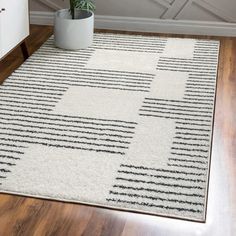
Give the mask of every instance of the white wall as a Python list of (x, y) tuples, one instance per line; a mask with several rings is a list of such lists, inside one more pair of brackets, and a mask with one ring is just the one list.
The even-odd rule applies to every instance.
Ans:
[[(236, 36), (236, 0), (96, 0), (96, 14), (95, 27), (100, 28), (122, 29), (133, 30), (154, 31), (161, 32), (186, 33), (221, 35), (229, 35)], [(30, 4), (32, 13), (32, 23), (43, 23), (52, 24), (52, 12), (58, 9), (67, 7), (69, 0), (30, 0)], [(195, 27), (198, 25), (205, 29), (200, 31)], [(187, 27), (187, 32), (182, 28)], [(169, 28), (169, 23), (173, 26)], [(191, 31), (191, 25), (194, 25)]]

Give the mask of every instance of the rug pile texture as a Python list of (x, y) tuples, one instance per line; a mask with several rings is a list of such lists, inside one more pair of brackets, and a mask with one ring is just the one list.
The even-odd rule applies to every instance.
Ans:
[(204, 221), (205, 217), (208, 185), (215, 93), (219, 46), (219, 42), (206, 40), (169, 38), (160, 38), (151, 36), (108, 34), (95, 34), (93, 46), (84, 50), (70, 51), (54, 48), (53, 36), (0, 86), (0, 192), (82, 203), (166, 216)]

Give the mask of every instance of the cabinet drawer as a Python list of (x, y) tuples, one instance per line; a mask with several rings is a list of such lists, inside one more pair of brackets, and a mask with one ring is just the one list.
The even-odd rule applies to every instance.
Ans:
[(6, 9), (3, 11), (1, 11), (0, 16), (0, 58), (1, 58), (11, 50), (29, 35), (29, 17), (28, 0), (0, 0), (0, 9)]

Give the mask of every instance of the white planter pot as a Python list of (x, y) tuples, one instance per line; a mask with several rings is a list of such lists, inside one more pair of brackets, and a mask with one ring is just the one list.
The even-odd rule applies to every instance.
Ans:
[(68, 9), (64, 9), (57, 11), (55, 15), (54, 28), (54, 36), (55, 46), (59, 47), (60, 48), (71, 50), (83, 49), (88, 47), (92, 45), (93, 40), (94, 24), (94, 15), (92, 12), (80, 11), (76, 11), (76, 19), (72, 19), (70, 13)]

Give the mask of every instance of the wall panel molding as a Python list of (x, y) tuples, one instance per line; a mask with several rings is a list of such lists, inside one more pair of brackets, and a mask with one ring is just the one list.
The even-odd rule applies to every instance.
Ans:
[[(144, 18), (129, 17), (111, 16), (95, 15), (95, 28), (100, 29), (126, 30), (129, 31), (152, 32), (165, 33), (184, 34), (197, 35), (204, 35), (227, 36), (236, 36), (236, 23), (215, 22), (195, 21), (178, 20), (178, 21), (175, 20)], [(31, 23), (34, 24), (53, 25), (54, 17), (54, 12), (45, 12), (31, 11), (30, 14)]]
[(161, 5), (162, 6), (167, 8), (167, 9), (171, 7), (171, 6), (170, 2), (169, 2), (165, 0), (155, 0), (153, 1)]
[(234, 18), (228, 15), (224, 10), (212, 5), (212, 4), (209, 3), (203, 0), (194, 0), (193, 2), (197, 5), (210, 12), (213, 14), (226, 22), (236, 22), (236, 17)]
[[(163, 7), (164, 7), (163, 11), (160, 16), (157, 16), (157, 18), (166, 19), (172, 19), (181, 20), (182, 16), (186, 12), (190, 11), (197, 6), (208, 12), (209, 16), (209, 17), (213, 15), (219, 19), (219, 21), (229, 22), (233, 23), (236, 22), (236, 16), (230, 16), (228, 12), (227, 12), (223, 9), (215, 4), (210, 3), (210, 0), (150, 0), (153, 2)], [(60, 1), (57, 2), (52, 0), (33, 0), (39, 2), (43, 4), (53, 10), (58, 10), (62, 8), (59, 3)], [(199, 20), (201, 20), (201, 16), (199, 16)], [(148, 5), (148, 2), (144, 3)], [(99, 2), (96, 3), (99, 4)]]
[(170, 6), (163, 14), (161, 17), (163, 19), (173, 19), (183, 10), (185, 5), (188, 2), (185, 0), (175, 0)]
[(48, 0), (36, 0), (39, 2), (43, 4), (53, 10), (57, 11), (57, 10), (61, 9), (61, 6), (57, 4), (52, 1)]
[(236, 17), (234, 17), (234, 18), (228, 15), (224, 10), (214, 6), (205, 0), (175, 0), (172, 4), (166, 5), (167, 9), (163, 14), (161, 17), (163, 19), (178, 19), (182, 18), (179, 16), (184, 12), (190, 10), (191, 7), (194, 7), (194, 3), (195, 4), (199, 6), (210, 13), (215, 15), (216, 16), (220, 19), (226, 22), (236, 22)]

